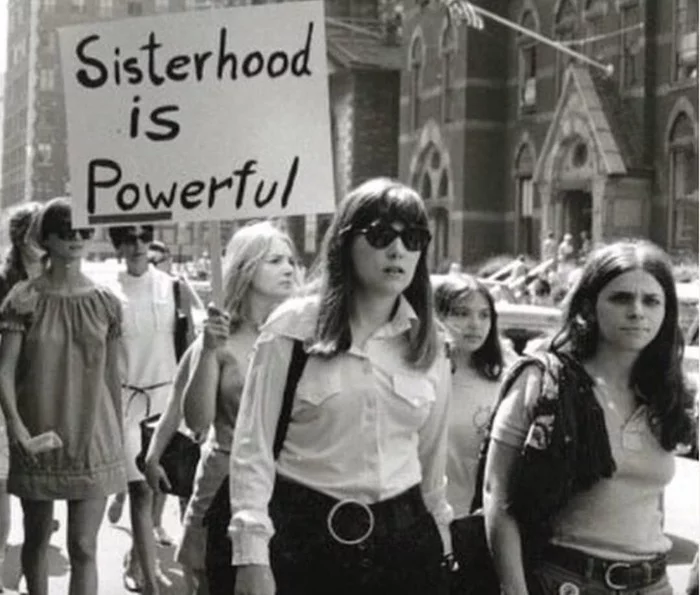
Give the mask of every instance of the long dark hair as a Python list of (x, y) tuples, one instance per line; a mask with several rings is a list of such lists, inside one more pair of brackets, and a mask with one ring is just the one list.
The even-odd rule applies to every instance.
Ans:
[(503, 358), (498, 328), (498, 318), (493, 298), (487, 288), (473, 276), (460, 273), (461, 274), (451, 274), (442, 278), (436, 283), (434, 292), (436, 313), (443, 319), (451, 315), (460, 304), (468, 300), (475, 294), (482, 295), (488, 305), (490, 320), (490, 328), (486, 338), (481, 346), (471, 354), (469, 364), (484, 378), (494, 381), (499, 379), (503, 370)]
[[(364, 183), (352, 191), (341, 203), (325, 236), (320, 258), (315, 267), (315, 275), (319, 277), (320, 311), (310, 352), (320, 355), (331, 356), (348, 350), (351, 344), (350, 311), (356, 281), (351, 255), (351, 249), (354, 235), (346, 230), (362, 228), (378, 219), (401, 222), (408, 226), (428, 226), (427, 215), (421, 198), (415, 191), (401, 183), (387, 178), (375, 178)], [(437, 337), (433, 318), (432, 293), (426, 259), (425, 249), (420, 255), (413, 278), (403, 294), (418, 315), (418, 323), (409, 334), (409, 343), (405, 357), (408, 363), (423, 370), (431, 366), (436, 356)]]
[(661, 286), (665, 295), (665, 315), (657, 335), (639, 354), (632, 368), (629, 383), (639, 402), (648, 405), (651, 424), (662, 447), (669, 452), (679, 444), (688, 444), (692, 438), (692, 424), (686, 409), (691, 400), (682, 371), (684, 345), (683, 336), (678, 323), (678, 302), (670, 261), (662, 250), (650, 242), (640, 240), (618, 242), (601, 248), (590, 255), (579, 280), (569, 296), (562, 327), (552, 341), (552, 349), (567, 351), (581, 361), (589, 360), (596, 352), (599, 341), (599, 328), (595, 316), (596, 302), (601, 291), (610, 281), (629, 271), (642, 270), (652, 275)]

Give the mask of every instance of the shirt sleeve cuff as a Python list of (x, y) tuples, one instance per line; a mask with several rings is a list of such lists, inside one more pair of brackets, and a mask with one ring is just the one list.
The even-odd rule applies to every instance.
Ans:
[(233, 566), (249, 565), (253, 564), (269, 566), (269, 538), (264, 535), (253, 533), (246, 533), (245, 532), (230, 532), (233, 553), (232, 558), (232, 562)]

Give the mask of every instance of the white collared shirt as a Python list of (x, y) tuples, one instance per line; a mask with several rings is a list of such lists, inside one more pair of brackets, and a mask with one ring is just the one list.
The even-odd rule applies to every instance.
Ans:
[(451, 383), (449, 362), (441, 349), (430, 369), (423, 371), (413, 368), (402, 359), (407, 343), (406, 332), (418, 317), (403, 297), (392, 320), (378, 329), (360, 350), (355, 344), (346, 352), (328, 359), (310, 355), (298, 384), (286, 441), (277, 461), (273, 460), (272, 449), (294, 338), (303, 340), (313, 335), (318, 309), (317, 298), (303, 298), (287, 302), (273, 314), (257, 342), (247, 377), (236, 425), (230, 466), (232, 519), (230, 529), (233, 546), (233, 564), (269, 564), (268, 542), (274, 531), (267, 510), (277, 472), (286, 477), (338, 499), (352, 498), (369, 504), (395, 496), (420, 483), (427, 508), (433, 515), (444, 539), (453, 513), (445, 498), (445, 476), (448, 402)]

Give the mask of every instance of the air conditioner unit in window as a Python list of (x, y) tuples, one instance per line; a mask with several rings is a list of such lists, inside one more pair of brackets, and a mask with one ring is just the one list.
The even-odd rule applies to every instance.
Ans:
[(698, 56), (698, 31), (692, 31), (681, 36), (680, 42), (679, 53), (682, 64), (696, 64)]
[(534, 106), (536, 102), (536, 77), (531, 77), (526, 79), (523, 89), (522, 98), (522, 105), (527, 106)]

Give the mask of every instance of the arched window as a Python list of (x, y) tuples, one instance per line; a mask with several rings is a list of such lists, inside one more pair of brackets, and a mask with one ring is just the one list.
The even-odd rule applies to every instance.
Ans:
[(676, 118), (671, 128), (669, 139), (669, 152), (670, 214), (672, 218), (671, 231), (671, 248), (696, 248), (698, 239), (698, 191), (697, 140), (694, 126), (690, 117), (682, 111)]
[(457, 46), (457, 33), (454, 27), (450, 21), (446, 19), (442, 31), (440, 43), (440, 52), (442, 63), (441, 116), (441, 120), (444, 124), (450, 121), (454, 118), (453, 109), (453, 98), (454, 94), (453, 83), (453, 71)]
[(515, 244), (518, 252), (534, 255), (537, 253), (537, 237), (534, 218), (535, 202), (535, 196), (533, 180), (533, 175), (535, 167), (535, 158), (529, 145), (523, 144), (517, 154), (515, 166), (516, 198), (515, 210), (516, 224), (515, 232), (516, 238)]
[[(522, 111), (533, 111), (536, 105), (537, 87), (537, 82), (536, 78), (537, 72), (537, 46), (534, 39), (525, 35), (519, 35), (517, 41), (518, 47), (519, 69), (519, 105)], [(523, 27), (533, 31), (538, 31), (537, 22), (533, 12), (528, 10), (523, 16), (520, 23)]]
[(414, 131), (418, 129), (420, 125), (420, 110), (421, 98), (420, 98), (423, 61), (423, 44), (420, 37), (416, 36), (411, 44), (410, 57), (410, 88), (409, 92), (410, 114), (410, 129)]
[(426, 204), (429, 220), (429, 224), (433, 239), (428, 250), (428, 263), (431, 270), (436, 272), (445, 262), (449, 253), (449, 205), (451, 197), (451, 188), (448, 167), (448, 158), (437, 144), (431, 142), (423, 150), (420, 157), (420, 164), (412, 178), (412, 184), (419, 192)]
[[(561, 0), (558, 11), (555, 16), (555, 37), (558, 41), (563, 42), (571, 41), (575, 38), (578, 20), (577, 10), (573, 0)], [(572, 60), (570, 56), (560, 51), (555, 50), (555, 83), (557, 96), (561, 93), (564, 76), (566, 69)]]

